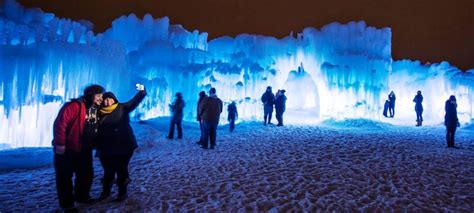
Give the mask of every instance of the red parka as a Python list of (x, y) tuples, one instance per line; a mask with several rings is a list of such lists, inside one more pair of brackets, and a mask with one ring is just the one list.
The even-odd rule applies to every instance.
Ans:
[(82, 98), (80, 98), (67, 103), (63, 106), (59, 112), (57, 117), (54, 123), (53, 132), (54, 136), (53, 145), (65, 146), (68, 151), (80, 152), (82, 147), (82, 138), (84, 126), (86, 118), (86, 107), (84, 102)]

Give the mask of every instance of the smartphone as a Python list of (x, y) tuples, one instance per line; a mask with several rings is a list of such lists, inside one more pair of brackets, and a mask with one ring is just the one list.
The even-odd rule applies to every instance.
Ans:
[(136, 89), (140, 91), (143, 90), (144, 90), (144, 85), (137, 83), (136, 85)]

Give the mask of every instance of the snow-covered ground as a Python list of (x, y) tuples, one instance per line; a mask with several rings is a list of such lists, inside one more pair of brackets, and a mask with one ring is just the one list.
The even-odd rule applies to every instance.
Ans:
[[(363, 120), (329, 121), (310, 126), (299, 125), (281, 127), (264, 126), (260, 123), (240, 123), (234, 133), (229, 133), (224, 125), (218, 132), (218, 145), (216, 150), (203, 150), (195, 144), (199, 133), (195, 123), (184, 123), (184, 140), (166, 140), (168, 120), (162, 118), (133, 125), (140, 145), (132, 159), (130, 167), (132, 182), (129, 187), (129, 199), (119, 203), (108, 200), (89, 206), (84, 205), (79, 208), (86, 212), (121, 211), (165, 211), (186, 210), (239, 212), (261, 210), (271, 210), (282, 211), (349, 210), (372, 212), (377, 210), (385, 212), (389, 210), (474, 212), (474, 128), (469, 126), (458, 131), (456, 137), (457, 149), (447, 149), (445, 142), (445, 129), (441, 126), (420, 127), (403, 127)], [(0, 152), (0, 211), (51, 211), (58, 207), (54, 178), (54, 171), (51, 165), (51, 150), (43, 148), (14, 150)], [(96, 176), (92, 191), (92, 196), (98, 196), (101, 190), (100, 181), (102, 170), (96, 158), (95, 165)]]

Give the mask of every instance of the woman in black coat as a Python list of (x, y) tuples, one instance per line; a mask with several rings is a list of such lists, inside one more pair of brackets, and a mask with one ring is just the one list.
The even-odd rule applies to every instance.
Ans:
[(143, 89), (138, 92), (131, 100), (125, 103), (119, 103), (117, 99), (113, 93), (107, 92), (103, 94), (103, 106), (100, 111), (101, 118), (98, 130), (97, 143), (97, 149), (100, 160), (104, 170), (104, 176), (102, 180), (103, 186), (103, 191), (99, 199), (102, 200), (110, 196), (112, 184), (116, 174), (117, 176), (117, 184), (119, 188), (118, 201), (123, 200), (127, 197), (127, 186), (130, 181), (128, 169), (128, 165), (134, 151), (137, 147), (137, 142), (130, 124), (129, 113), (135, 109), (144, 98), (147, 92)]
[(446, 139), (448, 148), (450, 147), (454, 147), (454, 143), (455, 133), (456, 129), (459, 124), (457, 114), (457, 106), (456, 99), (454, 95), (451, 95), (449, 99), (446, 101), (445, 106), (445, 112), (446, 110), (445, 119), (445, 125), (447, 129)]

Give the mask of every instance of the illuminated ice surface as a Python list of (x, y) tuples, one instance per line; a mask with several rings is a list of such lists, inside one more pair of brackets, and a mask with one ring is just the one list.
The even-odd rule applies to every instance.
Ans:
[[(77, 22), (55, 16), (37, 9), (25, 9), (13, 0), (5, 0), (0, 7), (0, 143), (3, 148), (38, 146), (49, 146), (52, 138), (52, 123), (61, 105), (67, 100), (80, 96), (83, 88), (88, 84), (97, 83), (116, 93), (120, 101), (125, 101), (134, 94), (134, 86), (138, 81), (146, 86), (149, 94), (134, 114), (134, 119), (146, 119), (169, 115), (168, 105), (177, 91), (182, 92), (187, 104), (185, 111), (185, 119), (194, 120), (198, 92), (216, 86), (217, 94), (226, 102), (237, 101), (240, 120), (261, 120), (262, 105), (259, 99), (267, 86), (271, 85), (275, 89), (286, 89), (288, 98), (285, 122), (312, 124), (328, 119), (362, 118), (403, 125), (413, 125), (416, 119), (413, 100), (417, 90), (423, 91), (425, 125), (439, 125), (443, 122), (445, 100), (452, 94), (458, 97), (458, 113), (462, 123), (471, 122), (473, 113), (474, 79), (472, 70), (463, 72), (445, 62), (429, 65), (423, 65), (416, 61), (393, 61), (391, 55), (391, 28), (377, 29), (366, 25), (363, 21), (344, 24), (332, 23), (320, 29), (306, 28), (303, 32), (280, 39), (268, 36), (242, 34), (235, 37), (221, 37), (208, 41), (208, 35), (195, 30), (191, 33), (179, 25), (171, 25), (168, 17), (156, 19), (147, 14), (142, 20), (134, 15), (123, 16), (114, 21), (111, 28), (102, 34), (92, 34), (90, 22), (84, 21)], [(390, 120), (382, 116), (383, 103), (392, 89), (397, 94), (396, 117)]]

